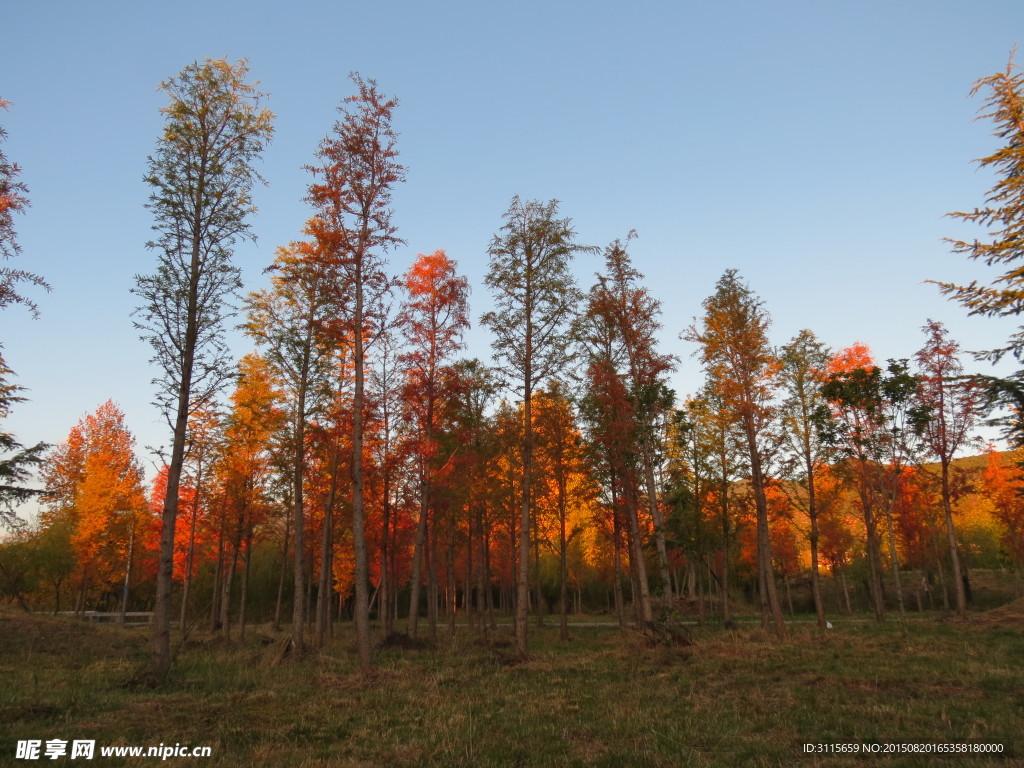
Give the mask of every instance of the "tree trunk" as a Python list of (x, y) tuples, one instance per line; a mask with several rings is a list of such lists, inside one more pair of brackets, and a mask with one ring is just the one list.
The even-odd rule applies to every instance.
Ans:
[[(516, 650), (519, 656), (524, 658), (528, 655), (527, 632), (527, 625), (529, 602), (529, 561), (531, 509), (531, 479), (533, 442), (532, 423), (532, 375), (528, 365), (524, 381), (524, 420), (523, 463), (521, 482), (521, 502), (519, 540), (518, 546), (519, 556), (515, 614), (515, 636)], [(528, 349), (527, 360), (530, 353)]]
[[(360, 667), (363, 674), (367, 676), (372, 673), (373, 664), (369, 620), (368, 561), (364, 513), (363, 430), (364, 388), (364, 349), (363, 280), (361, 260), (357, 258), (355, 282), (354, 338), (355, 344), (354, 364), (355, 382), (353, 405), (353, 502), (352, 517), (353, 543), (355, 554), (355, 598), (354, 619)], [(364, 224), (358, 255), (363, 256), (366, 240), (366, 228)]]
[(284, 587), (288, 561), (288, 545), (290, 533), (290, 524), (292, 511), (288, 509), (285, 519), (285, 525), (281, 567), (275, 607), (274, 621), (272, 627), (274, 631), (281, 631), (281, 618), (283, 602)]
[(949, 477), (949, 460), (942, 456), (941, 469), (941, 476), (942, 498), (945, 521), (955, 592), (957, 613), (960, 618), (966, 618), (967, 601), (959, 555), (959, 550), (953, 518)]
[(645, 563), (642, 546), (642, 539), (639, 524), (635, 494), (635, 489), (627, 485), (626, 490), (627, 521), (630, 531), (630, 542), (631, 546), (630, 557), (636, 577), (638, 593), (633, 599), (638, 599), (638, 623), (641, 629), (648, 629), (653, 622), (653, 615)]

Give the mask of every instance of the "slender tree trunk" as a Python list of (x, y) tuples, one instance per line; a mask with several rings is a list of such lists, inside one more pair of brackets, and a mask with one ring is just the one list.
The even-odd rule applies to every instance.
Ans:
[(190, 520), (188, 548), (186, 554), (186, 560), (179, 625), (182, 635), (182, 641), (186, 640), (188, 636), (188, 607), (194, 562), (195, 538), (197, 519), (203, 476), (203, 467), (201, 461), (197, 470), (196, 486), (193, 498)]
[(874, 507), (870, 490), (865, 487), (870, 477), (866, 459), (858, 459), (861, 467), (860, 494), (866, 534), (866, 544), (870, 573), (870, 591), (874, 609), (876, 621), (884, 621), (885, 615), (881, 577), (880, 556), (877, 529), (877, 523), (874, 516)]
[(438, 608), (439, 594), (437, 574), (438, 560), (437, 556), (438, 550), (438, 533), (436, 521), (429, 532), (429, 543), (427, 549), (427, 606), (428, 610), (427, 615), (429, 636), (432, 641), (436, 640), (437, 636)]
[(340, 437), (332, 450), (331, 463), (331, 478), (324, 513), (323, 527), (321, 539), (321, 566), (315, 614), (315, 632), (317, 645), (322, 648), (326, 643), (330, 625), (330, 605), (331, 601), (334, 551), (333, 532), (333, 513), (337, 495), (338, 475), (340, 468)]
[(534, 584), (534, 596), (537, 626), (543, 628), (546, 603), (543, 594), (540, 569), (541, 562), (540, 555), (540, 527), (538, 523), (538, 516), (539, 512), (534, 511), (532, 526), (534, 533), (532, 540), (534, 553), (533, 560)]
[[(528, 655), (527, 628), (529, 601), (529, 564), (531, 505), (531, 483), (533, 440), (532, 417), (532, 372), (528, 362), (524, 379), (524, 419), (523, 460), (521, 483), (521, 504), (519, 534), (519, 556), (515, 614), (515, 638), (517, 654), (524, 658)], [(531, 352), (529, 348), (530, 330), (527, 329), (527, 351), (525, 357), (529, 362)]]
[(220, 610), (220, 633), (226, 641), (230, 638), (230, 621), (231, 595), (233, 584), (233, 579), (241, 545), (241, 533), (240, 532), (229, 542), (231, 551), (227, 556), (221, 587)]
[(218, 628), (219, 607), (220, 603), (221, 580), (223, 576), (225, 539), (225, 519), (222, 511), (218, 534), (217, 555), (215, 563), (211, 597), (211, 606), (209, 620), (209, 630), (214, 633)]
[(668, 561), (667, 550), (664, 527), (664, 516), (660, 507), (655, 472), (653, 450), (646, 439), (643, 454), (644, 471), (649, 510), (653, 523), (656, 548), (661, 578), (663, 583), (662, 587), (664, 600), (669, 600), (673, 597), (671, 578)]
[(634, 566), (639, 594), (634, 596), (639, 599), (638, 622), (641, 629), (647, 629), (653, 622), (653, 615), (645, 563), (642, 546), (642, 537), (640, 529), (634, 488), (627, 486), (626, 491), (628, 525), (630, 530), (631, 547), (630, 556)]
[(449, 635), (453, 640), (456, 635), (457, 591), (457, 585), (455, 567), (456, 531), (455, 515), (449, 508), (449, 518), (448, 543), (446, 556), (447, 598), (446, 603)]
[[(360, 667), (363, 675), (372, 674), (373, 663), (369, 621), (368, 562), (364, 513), (363, 431), (364, 391), (364, 338), (363, 280), (361, 259), (357, 258), (355, 284), (354, 338), (355, 342), (354, 368), (355, 378), (353, 409), (353, 506), (352, 514), (353, 544), (355, 552), (355, 627)], [(367, 232), (365, 223), (360, 241), (359, 257), (364, 253), (367, 239)]]
[(959, 555), (959, 550), (953, 518), (949, 477), (949, 460), (943, 455), (941, 463), (941, 476), (942, 498), (946, 529), (954, 584), (957, 613), (960, 618), (965, 618), (967, 605), (965, 590)]
[[(192, 381), (199, 334), (198, 322), (199, 284), (202, 271), (203, 235), (206, 229), (203, 212), (196, 212), (189, 223), (193, 232), (186, 303), (186, 330), (181, 352), (180, 378), (177, 384), (177, 399), (173, 433), (171, 457), (167, 473), (167, 482), (161, 522), (161, 531), (153, 621), (153, 653), (150, 673), (162, 679), (170, 671), (170, 619), (173, 582), (173, 569), (175, 530), (181, 477), (183, 472), (188, 429), (188, 417), (191, 411)], [(206, 166), (204, 161), (196, 181), (196, 200), (203, 200), (206, 186)]]
[(820, 582), (819, 545), (820, 538), (813, 462), (809, 459), (805, 462), (808, 469), (807, 479), (808, 485), (808, 513), (810, 525), (811, 585), (817, 623), (820, 628), (824, 629), (826, 625), (825, 614)]
[(424, 553), (428, 525), (429, 495), (429, 483), (425, 458), (421, 476), (421, 487), (419, 517), (417, 525), (410, 582), (410, 602), (407, 627), (407, 635), (414, 640), (417, 636), (417, 628), (418, 622)]
[(559, 520), (560, 524), (559, 549), (560, 593), (560, 639), (564, 642), (569, 641), (568, 618), (568, 582), (567, 549), (568, 543), (566, 527), (566, 517), (564, 481), (560, 479), (559, 498)]
[(301, 654), (305, 651), (306, 595), (305, 528), (304, 501), (306, 394), (309, 365), (312, 323), (308, 324), (306, 338), (306, 344), (298, 385), (295, 419), (295, 463), (293, 475), (294, 533), (294, 568), (292, 638), (297, 652)]
[(285, 579), (288, 563), (288, 546), (290, 534), (290, 525), (292, 510), (288, 509), (285, 520), (284, 540), (282, 550), (282, 558), (273, 625), (272, 626), (274, 631), (281, 631), (281, 619)]
[(239, 610), (239, 638), (240, 642), (244, 642), (246, 634), (248, 591), (252, 553), (252, 546), (253, 534), (250, 520), (244, 540), (244, 565), (243, 569)]
[(889, 539), (890, 557), (892, 564), (895, 585), (899, 612), (901, 620), (906, 620), (906, 615), (900, 568), (901, 568), (897, 547), (893, 521), (892, 506), (892, 499), (890, 495), (886, 504), (885, 512)]
[(613, 588), (614, 606), (618, 623), (621, 629), (625, 629), (626, 624), (624, 598), (622, 586), (623, 577), (622, 558), (621, 529), (614, 483), (613, 484), (613, 553), (614, 577)]
[(765, 487), (760, 454), (756, 444), (756, 436), (751, 418), (747, 415), (744, 420), (751, 465), (751, 478), (757, 518), (757, 535), (759, 570), (762, 587), (763, 601), (762, 605), (763, 621), (766, 625), (769, 620), (773, 623), (776, 636), (782, 638), (785, 634), (785, 630), (781, 607), (776, 588), (773, 564)]

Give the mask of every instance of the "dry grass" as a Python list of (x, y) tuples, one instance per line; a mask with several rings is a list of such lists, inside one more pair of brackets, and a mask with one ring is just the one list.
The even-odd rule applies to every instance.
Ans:
[[(300, 659), (280, 653), (287, 637), (270, 638), (266, 630), (244, 647), (200, 639), (180, 653), (173, 680), (158, 690), (131, 689), (122, 685), (147, 658), (144, 630), (94, 626), (0, 611), (0, 764), (10, 760), (18, 739), (96, 739), (98, 744), (144, 745), (179, 742), (214, 747), (209, 766), (507, 766), (868, 765), (862, 758), (804, 756), (804, 742), (855, 743), (965, 741), (1001, 743), (1019, 757), (1024, 726), (1024, 634), (997, 623), (918, 622), (903, 629), (896, 625), (847, 624), (825, 634), (804, 626), (778, 641), (758, 628), (696, 630), (693, 646), (651, 645), (645, 637), (612, 629), (575, 628), (572, 643), (559, 643), (556, 628), (532, 632), (530, 659), (515, 663), (506, 637), (485, 645), (465, 636), (428, 647), (393, 640), (377, 649), (377, 674), (369, 681), (361, 676), (347, 627), (329, 647)], [(941, 757), (891, 759), (885, 764), (941, 766)], [(956, 765), (1011, 765), (1004, 759), (959, 760)]]

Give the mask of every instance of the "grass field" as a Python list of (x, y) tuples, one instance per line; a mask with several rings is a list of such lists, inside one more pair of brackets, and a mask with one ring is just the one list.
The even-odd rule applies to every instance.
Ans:
[[(395, 645), (379, 649), (377, 678), (361, 679), (347, 628), (322, 652), (276, 662), (280, 646), (267, 630), (256, 629), (244, 647), (201, 637), (180, 651), (172, 680), (157, 690), (125, 684), (146, 659), (146, 630), (84, 624), (4, 610), (0, 616), (0, 764), (142, 765), (160, 763), (160, 758), (100, 757), (99, 746), (176, 744), (211, 747), (212, 757), (169, 758), (167, 764), (221, 766), (611, 766), (1024, 765), (1024, 619), (1012, 607), (964, 623), (927, 619), (907, 623), (839, 622), (823, 634), (807, 623), (791, 625), (788, 638), (776, 640), (751, 623), (732, 631), (708, 627), (693, 630), (693, 646), (650, 646), (637, 635), (605, 627), (574, 626), (571, 643), (559, 643), (556, 628), (532, 630), (530, 660), (515, 661), (509, 637), (500, 630), (488, 645), (474, 640), (466, 629), (459, 638), (416, 649)], [(944, 743), (1002, 744), (1003, 757), (805, 755), (803, 745), (939, 744)], [(15, 760), (18, 740), (96, 740), (95, 759)]]

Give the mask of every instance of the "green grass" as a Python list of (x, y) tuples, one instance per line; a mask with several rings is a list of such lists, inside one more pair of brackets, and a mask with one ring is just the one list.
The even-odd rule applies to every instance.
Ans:
[[(824, 634), (807, 625), (791, 626), (788, 638), (778, 641), (752, 624), (731, 632), (716, 628), (697, 629), (690, 647), (648, 647), (638, 636), (611, 628), (574, 627), (571, 643), (559, 643), (557, 626), (531, 630), (531, 658), (515, 661), (508, 635), (499, 633), (491, 644), (476, 643), (465, 627), (455, 642), (445, 638), (429, 649), (387, 648), (378, 651), (376, 679), (361, 678), (346, 626), (324, 651), (270, 666), (274, 647), (259, 644), (270, 633), (256, 632), (244, 647), (202, 638), (180, 652), (172, 680), (155, 691), (124, 685), (146, 660), (146, 630), (96, 626), (0, 611), (0, 764), (34, 764), (13, 759), (18, 739), (95, 739), (98, 744), (212, 746), (212, 759), (169, 759), (167, 763), (218, 766), (649, 766), (1014, 765), (1024, 757), (1024, 631), (923, 620), (901, 629), (897, 622), (842, 624)], [(804, 755), (803, 743), (961, 742), (1001, 743), (1012, 757), (946, 759), (936, 756), (891, 759)], [(156, 758), (109, 758), (108, 765), (153, 764)], [(99, 755), (90, 763), (63, 759), (44, 763), (105, 764)]]

